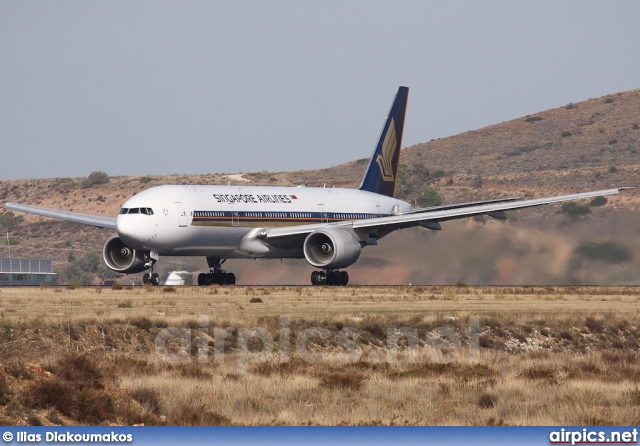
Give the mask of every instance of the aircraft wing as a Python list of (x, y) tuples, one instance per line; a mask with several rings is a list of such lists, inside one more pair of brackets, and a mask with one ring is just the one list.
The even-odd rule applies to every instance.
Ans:
[(27, 205), (17, 203), (7, 202), (4, 206), (5, 209), (18, 211), (57, 219), (94, 226), (103, 228), (116, 229), (116, 218), (103, 216), (99, 216), (51, 209), (42, 207)]
[(428, 212), (440, 210), (454, 209), (494, 203), (510, 202), (522, 199), (518, 197), (514, 197), (512, 198), (508, 198), (478, 201), (441, 205), (422, 208), (418, 208), (412, 209), (402, 214), (403, 215), (411, 214)]
[(266, 239), (278, 239), (290, 237), (295, 238), (312, 232), (320, 228), (333, 227), (358, 230), (369, 230), (371, 234), (378, 230), (386, 234), (396, 229), (417, 225), (423, 222), (438, 222), (463, 218), (486, 214), (497, 216), (499, 219), (504, 211), (513, 210), (561, 202), (617, 194), (622, 190), (633, 189), (633, 187), (622, 187), (612, 189), (535, 199), (480, 204), (450, 209), (442, 209), (426, 210), (416, 213), (407, 213), (400, 215), (376, 218), (338, 222), (331, 224), (315, 224), (299, 226), (272, 228), (266, 229)]

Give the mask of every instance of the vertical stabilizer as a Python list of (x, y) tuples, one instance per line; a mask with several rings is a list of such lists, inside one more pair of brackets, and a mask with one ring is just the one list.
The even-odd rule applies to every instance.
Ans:
[(391, 108), (372, 156), (370, 160), (359, 189), (393, 197), (395, 190), (404, 123), (409, 87), (399, 87), (397, 94)]

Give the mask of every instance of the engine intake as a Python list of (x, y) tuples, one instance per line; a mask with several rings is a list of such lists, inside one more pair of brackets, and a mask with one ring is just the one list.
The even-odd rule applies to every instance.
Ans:
[(313, 266), (325, 269), (336, 269), (346, 267), (354, 263), (358, 260), (361, 250), (361, 245), (359, 239), (351, 233), (347, 231), (339, 229), (330, 228), (315, 231), (308, 235), (305, 240), (303, 248), (304, 254), (308, 262)]
[(145, 252), (136, 251), (124, 244), (118, 236), (112, 236), (105, 244), (103, 250), (103, 260), (108, 267), (114, 271), (121, 273), (131, 274), (141, 272), (149, 269), (145, 265)]

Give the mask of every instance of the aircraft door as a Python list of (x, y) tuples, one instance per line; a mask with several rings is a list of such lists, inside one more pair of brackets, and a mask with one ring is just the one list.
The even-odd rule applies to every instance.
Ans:
[(187, 227), (188, 219), (186, 209), (183, 203), (179, 202), (174, 203), (177, 209), (179, 218), (179, 227)]
[(321, 219), (321, 223), (328, 223), (328, 213), (327, 213), (323, 204), (318, 204)]

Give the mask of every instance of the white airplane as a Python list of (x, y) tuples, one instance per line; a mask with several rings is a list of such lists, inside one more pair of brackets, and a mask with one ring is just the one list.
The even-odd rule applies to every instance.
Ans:
[(529, 200), (509, 199), (478, 201), (415, 209), (408, 203), (394, 198), (408, 92), (408, 87), (400, 87), (358, 189), (333, 188), (169, 185), (154, 187), (137, 194), (125, 202), (116, 218), (62, 211), (15, 203), (5, 203), (7, 209), (116, 230), (117, 234), (107, 240), (103, 249), (103, 258), (106, 266), (120, 273), (131, 274), (151, 270), (143, 276), (144, 283), (159, 284), (159, 275), (152, 270), (160, 256), (206, 256), (210, 273), (201, 273), (198, 278), (198, 285), (235, 284), (235, 275), (222, 270), (222, 264), (228, 259), (304, 259), (319, 270), (311, 273), (311, 284), (316, 285), (347, 285), (348, 273), (339, 269), (348, 267), (357, 261), (363, 247), (376, 244), (380, 238), (398, 229), (420, 226), (433, 230), (440, 230), (442, 221), (482, 215), (505, 219), (505, 211), (567, 201), (616, 194), (626, 187)]

